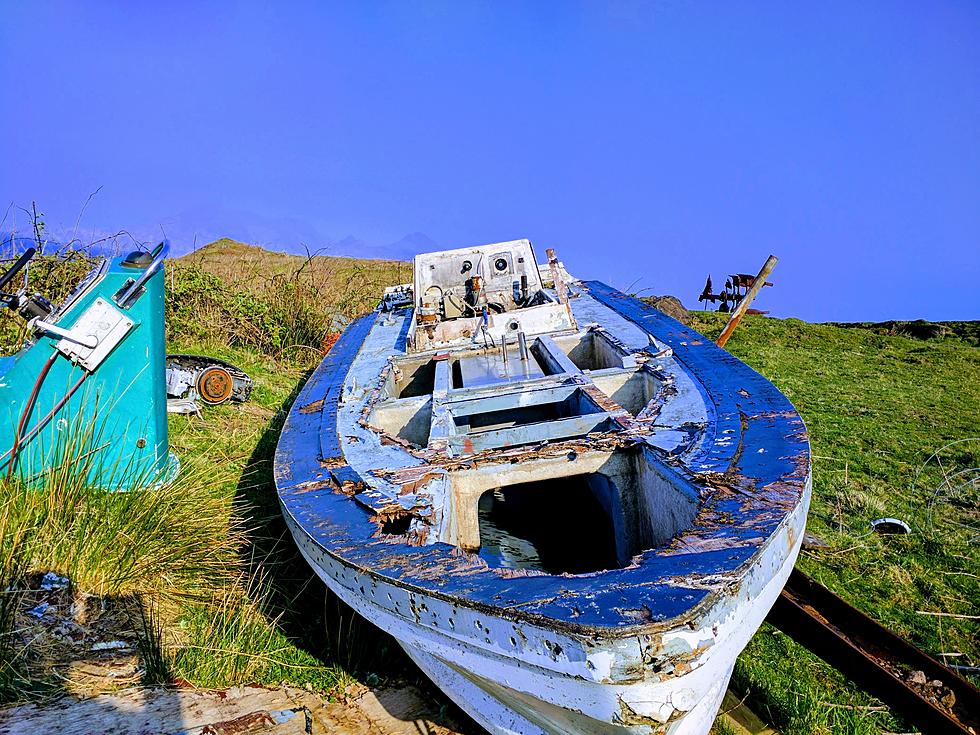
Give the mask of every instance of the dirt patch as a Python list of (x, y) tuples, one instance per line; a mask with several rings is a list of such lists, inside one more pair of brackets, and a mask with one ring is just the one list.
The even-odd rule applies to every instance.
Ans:
[(439, 706), (413, 687), (388, 688), (373, 690), (355, 684), (336, 701), (326, 701), (306, 690), (289, 687), (271, 689), (255, 686), (234, 687), (222, 690), (166, 689), (134, 689), (86, 699), (66, 697), (47, 705), (23, 705), (0, 711), (0, 735), (28, 735), (33, 733), (58, 732), (73, 735), (142, 735), (149, 732), (158, 735), (321, 735), (459, 735), (462, 731)]
[(61, 689), (80, 696), (90, 696), (136, 685), (140, 682), (143, 670), (139, 651), (140, 606), (136, 600), (128, 597), (96, 597), (70, 588), (66, 579), (51, 573), (36, 576), (29, 588), (21, 592), (15, 614), (11, 645), (29, 680), (57, 682)]

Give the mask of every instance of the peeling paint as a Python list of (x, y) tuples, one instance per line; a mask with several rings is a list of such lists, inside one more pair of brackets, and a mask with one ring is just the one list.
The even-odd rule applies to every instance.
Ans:
[[(700, 733), (698, 723), (709, 722), (735, 657), (764, 616), (797, 554), (809, 499), (810, 461), (806, 428), (787, 400), (765, 378), (676, 321), (600, 283), (570, 283), (569, 307), (578, 325), (600, 324), (605, 346), (620, 357), (617, 366), (571, 372), (567, 361), (555, 356), (566, 372), (539, 377), (514, 390), (576, 389), (609, 420), (600, 431), (479, 450), (476, 433), (462, 435), (454, 451), (449, 422), (466, 422), (469, 413), (452, 412), (461, 399), (480, 401), (493, 391), (465, 391), (450, 385), (450, 355), (438, 370), (445, 385), (433, 387), (430, 441), (417, 444), (371, 423), (372, 410), (398, 400), (390, 392), (396, 369), (391, 360), (414, 318), (411, 308), (355, 320), (308, 382), (283, 428), (274, 471), (285, 518), (304, 556), (336, 593), (364, 616), (391, 631), (433, 678), (491, 704), (500, 692), (444, 668), (448, 660), (476, 672), (490, 665), (529, 701), (548, 702), (598, 722), (615, 722), (647, 732)], [(466, 477), (476, 492), (496, 479), (543, 471), (557, 477), (590, 471), (624, 452), (636, 454), (697, 504), (690, 524), (666, 542), (637, 553), (626, 567), (581, 575), (550, 575), (537, 570), (497, 568), (455, 545), (461, 522), (454, 505)], [(629, 413), (613, 395), (596, 387), (600, 376), (615, 387), (637, 371), (646, 371), (658, 387)], [(531, 711), (499, 711), (500, 722), (510, 717), (528, 732), (543, 731)], [(537, 405), (519, 396), (523, 407)]]

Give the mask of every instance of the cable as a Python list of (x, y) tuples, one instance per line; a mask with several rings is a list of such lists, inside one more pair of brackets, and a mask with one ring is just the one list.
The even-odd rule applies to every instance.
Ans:
[[(46, 416), (45, 416), (22, 438), (21, 445), (24, 445), (34, 438), (55, 415), (60, 411), (90, 374), (88, 372), (84, 372)], [(4, 462), (11, 454), (12, 450), (8, 450), (5, 454), (0, 455), (0, 463)], [(12, 464), (11, 468), (8, 472), (12, 471)]]
[(7, 477), (9, 480), (14, 468), (24, 426), (33, 408), (41, 387), (48, 373), (55, 362), (58, 352), (54, 351), (45, 363), (39, 373), (27, 402), (26, 402), (17, 426), (13, 444), (8, 454), (12, 457), (8, 468)]
[(460, 313), (464, 315), (468, 312), (473, 314), (473, 308), (467, 303), (465, 303), (465, 296), (464, 301), (465, 308), (459, 304), (454, 296), (451, 291), (447, 291), (445, 295), (454, 306), (459, 309)]

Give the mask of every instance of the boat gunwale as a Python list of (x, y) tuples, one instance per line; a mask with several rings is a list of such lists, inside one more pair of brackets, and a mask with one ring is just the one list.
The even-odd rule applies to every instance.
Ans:
[[(714, 433), (685, 463), (704, 468), (694, 476), (704, 480), (704, 489), (718, 491), (728, 484), (735, 493), (762, 496), (775, 484), (785, 491), (779, 505), (782, 512), (763, 538), (749, 546), (720, 548), (724, 551), (751, 549), (736, 565), (723, 571), (736, 586), (808, 493), (810, 482), (809, 444), (802, 420), (786, 398), (769, 381), (692, 330), (660, 312), (597, 281), (579, 283), (583, 291), (637, 325), (642, 331), (671, 347), (675, 358), (691, 375), (715, 415), (709, 418)], [(318, 541), (313, 522), (304, 520), (296, 499), (311, 492), (328, 494), (352, 507), (360, 507), (336, 490), (338, 485), (363, 482), (357, 472), (346, 463), (337, 430), (336, 419), (341, 390), (356, 356), (381, 313), (369, 313), (351, 324), (300, 393), (288, 416), (275, 457), (275, 481), (283, 510), (312, 543), (339, 562), (383, 582), (487, 613), (585, 635), (624, 636), (673, 628), (708, 607), (723, 592), (719, 588), (711, 591), (684, 586), (684, 561), (716, 555), (711, 551), (693, 549), (665, 555), (678, 563), (677, 575), (638, 582), (633, 588), (655, 597), (661, 590), (684, 591), (699, 599), (675, 609), (674, 614), (655, 620), (596, 625), (510, 605), (491, 604), (465, 592), (454, 593), (386, 573), (380, 568), (360, 563)], [(752, 404), (767, 398), (772, 409), (768, 414), (758, 410), (750, 419), (768, 421), (770, 434), (778, 425), (793, 426), (794, 432), (780, 437), (792, 455), (777, 458), (792, 471), (776, 477), (748, 477), (732, 471), (738, 460), (748, 421), (728, 389), (701, 378), (706, 367), (727, 373), (721, 355), (743, 381), (762, 385), (764, 395), (752, 397)], [(331, 453), (319, 451), (321, 446), (337, 447), (331, 457), (307, 457), (302, 464), (313, 460), (312, 472), (298, 480), (290, 475), (303, 445), (292, 441), (296, 418), (321, 399), (318, 429), (317, 455)], [(598, 579), (600, 588), (613, 572), (629, 574), (645, 567), (668, 547), (642, 552), (639, 563), (622, 569), (579, 575), (518, 575), (540, 590), (542, 578), (549, 581), (556, 590), (567, 585), (570, 579)], [(426, 564), (436, 552), (452, 554), (457, 550), (446, 543), (419, 547), (385, 540), (377, 556), (413, 557), (412, 564)], [(734, 420), (739, 448), (725, 452), (732, 442), (719, 449), (713, 439), (729, 428)], [(373, 529), (366, 507), (360, 521), (365, 529)], [(503, 571), (487, 567), (481, 571), (496, 573), (495, 579), (503, 581)], [(755, 481), (766, 481), (761, 493), (754, 492)], [(652, 319), (662, 329), (655, 333), (647, 326)], [(706, 572), (690, 570), (688, 577), (707, 576)], [(534, 599), (518, 604), (531, 605), (541, 601)], [(464, 574), (471, 577), (475, 572), (471, 566)], [(453, 570), (443, 570), (441, 574), (452, 576)], [(587, 593), (571, 591), (569, 597)]]

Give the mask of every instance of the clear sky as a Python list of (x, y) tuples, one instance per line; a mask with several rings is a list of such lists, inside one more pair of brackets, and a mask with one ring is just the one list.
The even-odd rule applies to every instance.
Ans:
[(756, 271), (770, 251), (781, 258), (759, 307), (811, 320), (980, 319), (980, 2), (770, 2), (497, 2), (65, 3), (0, 1), (0, 203), (4, 210), (37, 201), (53, 231), (72, 228), (90, 193), (102, 187), (80, 218), (86, 233), (126, 228), (147, 239), (164, 228), (180, 249), (224, 234), (286, 249), (327, 247), (332, 252), (403, 255), (414, 247), (452, 247), (528, 236), (538, 248), (555, 247), (571, 272), (622, 287), (679, 295), (690, 307), (710, 271), (717, 286), (728, 272)]

